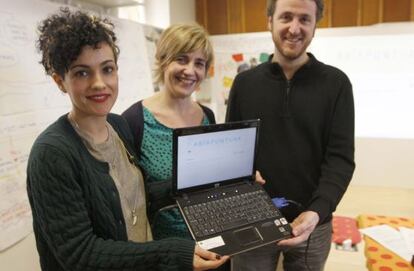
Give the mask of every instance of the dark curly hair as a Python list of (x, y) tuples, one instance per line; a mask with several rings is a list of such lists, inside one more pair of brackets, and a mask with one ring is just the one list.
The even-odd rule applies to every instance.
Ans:
[(51, 76), (54, 72), (64, 78), (64, 74), (69, 70), (71, 63), (77, 59), (81, 52), (83, 46), (91, 46), (97, 49), (100, 42), (106, 42), (112, 48), (116, 63), (120, 52), (119, 48), (116, 44), (117, 39), (113, 30), (115, 26), (107, 19), (105, 19), (79, 11), (72, 12), (67, 8), (61, 8), (59, 13), (50, 16), (41, 22), (38, 27), (39, 35), (36, 45), (38, 51), (42, 54), (42, 58), (39, 63), (43, 65), (47, 74)]

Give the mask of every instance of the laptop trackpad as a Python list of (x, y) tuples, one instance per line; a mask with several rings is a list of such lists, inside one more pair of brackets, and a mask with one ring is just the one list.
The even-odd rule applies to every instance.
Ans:
[(233, 234), (238, 243), (243, 246), (247, 246), (253, 243), (259, 242), (263, 240), (262, 239), (257, 230), (256, 227), (249, 227), (247, 228), (239, 229), (234, 231)]

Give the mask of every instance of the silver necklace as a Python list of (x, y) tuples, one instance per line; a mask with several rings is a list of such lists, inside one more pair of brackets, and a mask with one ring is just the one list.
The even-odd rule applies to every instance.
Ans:
[[(134, 201), (134, 205), (133, 203), (131, 210), (132, 221), (132, 225), (135, 226), (137, 222), (137, 217), (136, 210), (138, 195), (139, 194), (138, 191), (135, 194)], [(117, 138), (117, 139), (120, 143), (122, 147), (123, 151), (125, 151), (127, 155), (127, 157), (130, 163), (133, 164), (134, 159), (133, 155), (131, 155), (125, 146), (123, 142), (120, 138)], [(128, 201), (128, 198), (125, 199)], [(129, 205), (131, 206), (130, 202)], [(119, 186), (122, 187), (122, 185)], [(124, 193), (125, 195), (125, 190)]]
[[(122, 191), (124, 195), (125, 199), (129, 206), (131, 206), (131, 211), (132, 225), (135, 226), (137, 222), (136, 205), (137, 205), (138, 195), (138, 190), (135, 194), (134, 201), (133, 205), (130, 203), (125, 190), (121, 183), (119, 183), (119, 187)], [(120, 138), (116, 137), (114, 139), (118, 140), (122, 148), (122, 150), (126, 152), (128, 160), (132, 165), (134, 160), (134, 156), (130, 154), (130, 153), (125, 146), (123, 142)], [(91, 137), (89, 133), (81, 129), (79, 125), (70, 113), (68, 115), (68, 119), (73, 123), (77, 130), (81, 131), (82, 132), (88, 136), (93, 142), (93, 137)], [(111, 168), (115, 169), (115, 165), (116, 155), (111, 155), (107, 156), (104, 156)], [(111, 134), (109, 130), (108, 124), (106, 124), (107, 131), (108, 135), (108, 140), (110, 140), (114, 145), (115, 141)], [(117, 146), (113, 146), (113, 149), (117, 149)], [(123, 155), (119, 152), (118, 153), (119, 155)]]

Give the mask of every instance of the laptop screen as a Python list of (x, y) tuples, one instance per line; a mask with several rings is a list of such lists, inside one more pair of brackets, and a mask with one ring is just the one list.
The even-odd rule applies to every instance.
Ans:
[(179, 135), (177, 141), (176, 157), (177, 161), (176, 167), (177, 189), (179, 190), (202, 185), (228, 180), (252, 176), (253, 172), (257, 131), (257, 126), (238, 129), (234, 129), (201, 133), (186, 135)]

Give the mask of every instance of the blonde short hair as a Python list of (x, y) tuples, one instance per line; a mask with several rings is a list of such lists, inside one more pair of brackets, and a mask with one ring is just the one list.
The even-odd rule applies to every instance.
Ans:
[(175, 24), (171, 26), (163, 31), (157, 45), (155, 59), (156, 57), (154, 74), (156, 83), (164, 83), (164, 72), (167, 66), (176, 59), (179, 55), (192, 52), (200, 49), (206, 58), (206, 74), (213, 60), (213, 49), (208, 37), (208, 34), (204, 28), (198, 25)]

